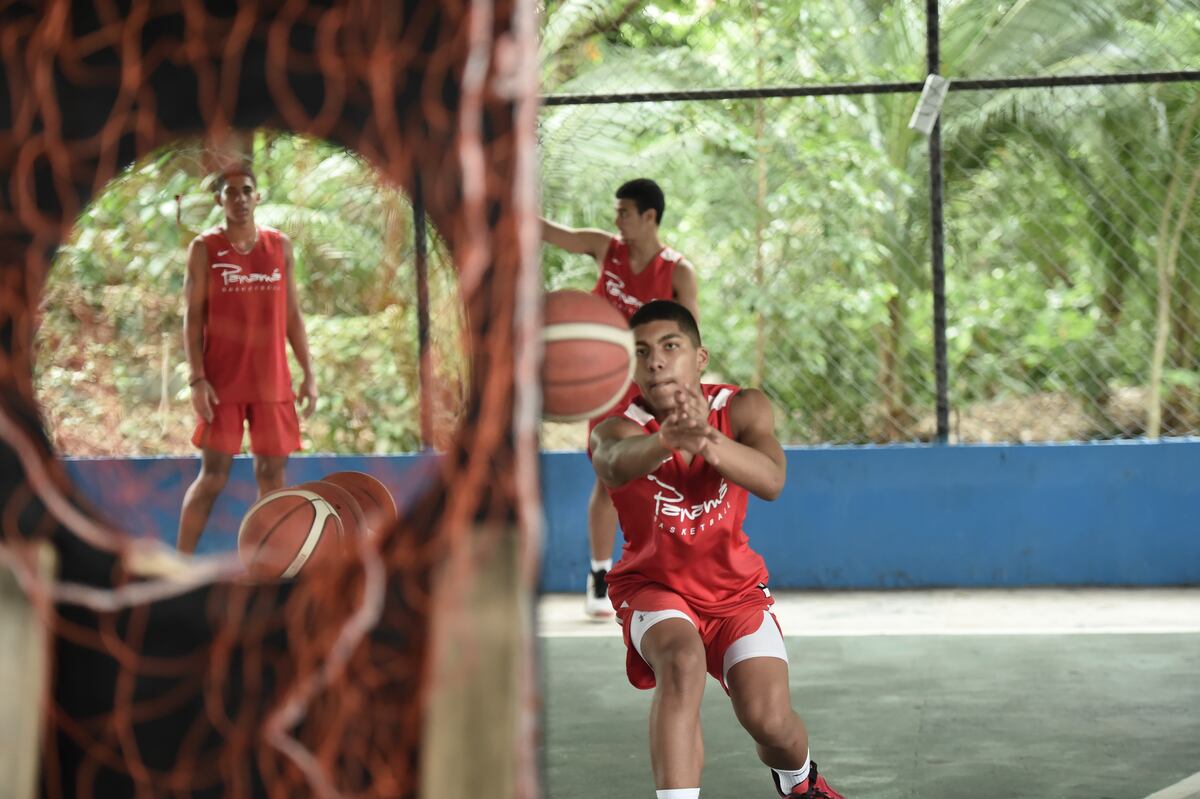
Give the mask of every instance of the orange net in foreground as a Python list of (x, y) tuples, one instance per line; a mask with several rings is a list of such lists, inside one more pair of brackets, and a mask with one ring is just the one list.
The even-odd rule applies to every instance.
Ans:
[[(489, 774), (488, 796), (535, 797), (534, 714), (528, 599), (534, 580), (538, 528), (535, 434), (538, 303), (532, 138), (535, 110), (535, 8), (528, 0), (262, 2), (53, 2), (0, 9), (0, 172), (0, 551), (48, 633), (48, 686), (42, 699), (41, 790), (46, 797), (472, 796), (467, 774)], [(420, 185), (425, 208), (458, 269), (469, 370), (463, 422), (448, 449), (412, 491), (395, 526), (334, 567), (280, 583), (249, 583), (231, 559), (184, 563), (94, 514), (55, 456), (41, 425), (32, 385), (36, 314), (49, 260), (85, 204), (124, 166), (172, 141), (199, 136), (218, 145), (262, 126), (327, 139), (367, 158), (384, 179), (410, 193)], [(33, 566), (35, 543), (49, 544), (58, 566), (52, 579)], [(154, 486), (120, 482), (110, 490), (150, 501)]]

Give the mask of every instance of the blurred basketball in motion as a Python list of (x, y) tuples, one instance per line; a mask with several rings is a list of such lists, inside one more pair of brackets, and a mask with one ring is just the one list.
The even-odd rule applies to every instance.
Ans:
[(359, 535), (367, 535), (368, 527), (365, 515), (358, 500), (344, 487), (324, 480), (319, 480), (298, 484), (294, 489), (312, 491), (326, 501), (334, 510), (341, 521), (344, 545), (352, 545)]
[(261, 579), (293, 578), (304, 568), (332, 560), (339, 554), (343, 532), (342, 522), (333, 506), (316, 492), (300, 488), (285, 488), (267, 494), (250, 508), (243, 519), (238, 532), (238, 553), (250, 576)]
[(365, 520), (365, 530), (369, 536), (381, 533), (397, 520), (397, 506), (391, 493), (383, 483), (371, 475), (356, 471), (344, 471), (330, 474), (323, 478), (323, 482), (330, 483), (345, 490), (357, 501)]
[(581, 291), (563, 290), (547, 294), (545, 300), (543, 340), (545, 346), (542, 370), (543, 417), (549, 421), (572, 422), (593, 418), (610, 409), (624, 394), (632, 380), (634, 369), (634, 350), (633, 335), (624, 317), (601, 297)]

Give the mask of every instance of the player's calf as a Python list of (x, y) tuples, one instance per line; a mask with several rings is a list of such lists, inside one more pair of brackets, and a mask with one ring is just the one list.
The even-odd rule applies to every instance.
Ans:
[(287, 456), (254, 456), (254, 474), (258, 490), (259, 498), (270, 492), (284, 487)]
[(743, 727), (755, 741), (765, 761), (783, 766), (799, 768), (804, 764), (807, 747), (807, 732), (799, 716), (788, 706), (768, 706), (755, 709), (748, 713), (744, 711), (738, 715)]

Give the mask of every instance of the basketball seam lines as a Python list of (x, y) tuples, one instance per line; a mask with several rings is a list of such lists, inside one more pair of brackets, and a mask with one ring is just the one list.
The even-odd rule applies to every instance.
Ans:
[[(289, 565), (280, 576), (285, 579), (294, 577), (312, 554), (320, 540), (326, 522), (331, 516), (335, 521), (336, 532), (340, 540), (342, 536), (342, 527), (340, 518), (329, 503), (317, 493), (302, 489), (284, 489), (267, 495), (256, 502), (247, 512), (238, 530), (238, 543), (241, 543), (247, 522), (259, 506), (276, 499), (288, 496), (300, 497), (308, 501), (314, 512), (314, 518), (303, 544)], [(254, 559), (261, 553), (273, 530), (259, 540)], [(299, 507), (288, 512), (277, 522), (276, 526), (299, 509)]]
[(568, 340), (594, 340), (617, 345), (622, 347), (632, 356), (634, 349), (634, 345), (632, 333), (628, 328), (618, 328), (614, 326), (600, 323), (576, 322), (550, 324), (545, 327), (543, 333), (543, 341), (547, 343)]
[(260, 556), (268, 546), (270, 540), (287, 522), (292, 516), (309, 508), (313, 508), (314, 516), (316, 513), (316, 507), (311, 501), (306, 505), (298, 505), (289, 510), (277, 519), (273, 525), (263, 534), (262, 538), (258, 541), (250, 560), (253, 563), (257, 562)]
[(282, 489), (284, 490), (274, 491), (255, 502), (246, 512), (239, 527), (237, 539), (240, 545), (245, 530), (247, 521), (259, 507), (269, 501), (286, 496), (294, 496), (301, 497), (309, 501), (318, 500), (324, 501), (317, 493), (306, 490), (296, 489)]
[(623, 347), (629, 356), (626, 380), (622, 391), (611, 400), (593, 409), (580, 413), (567, 415), (545, 414), (548, 420), (558, 422), (574, 422), (593, 418), (609, 410), (620, 400), (633, 378), (636, 364), (632, 331), (597, 322), (566, 322), (547, 325), (543, 330), (543, 342), (547, 344), (558, 341), (575, 340), (588, 340), (614, 344)]
[(321, 500), (321, 504), (312, 501), (315, 518), (302, 546), (287, 569), (281, 574), (282, 578), (287, 579), (295, 576), (314, 551), (323, 534), (326, 521), (331, 517), (335, 520), (335, 527), (340, 538), (341, 527), (340, 519), (327, 503)]

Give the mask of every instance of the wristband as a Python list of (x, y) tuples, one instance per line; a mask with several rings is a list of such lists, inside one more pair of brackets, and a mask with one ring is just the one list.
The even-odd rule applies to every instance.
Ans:
[(208, 378), (202, 376), (194, 378), (189, 384), (189, 387), (193, 387), (200, 382), (204, 381)]

